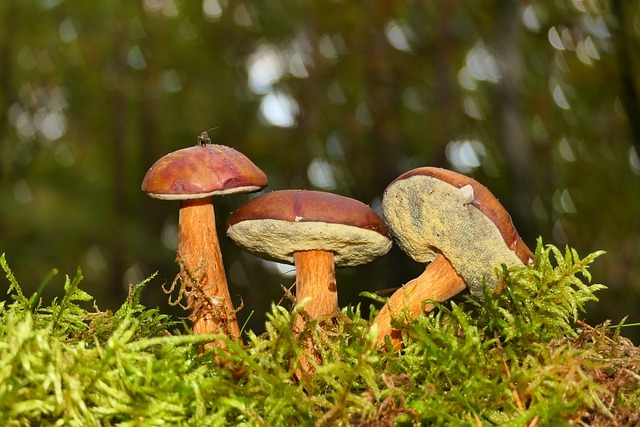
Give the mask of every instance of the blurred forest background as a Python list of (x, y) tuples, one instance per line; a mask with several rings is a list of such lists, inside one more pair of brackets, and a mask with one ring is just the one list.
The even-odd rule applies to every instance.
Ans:
[[(160, 285), (171, 282), (179, 269), (175, 263), (178, 203), (151, 199), (139, 187), (149, 165), (168, 152), (196, 144), (196, 136), (209, 128), (212, 141), (241, 150), (269, 175), (268, 191), (289, 188), (319, 189), (346, 195), (377, 207), (385, 186), (401, 173), (418, 166), (442, 166), (468, 174), (488, 186), (510, 212), (522, 237), (533, 248), (539, 235), (547, 243), (574, 246), (582, 256), (599, 249), (607, 250), (592, 270), (594, 281), (608, 285), (599, 302), (588, 307), (588, 322), (607, 320), (640, 322), (640, 2), (633, 0), (454, 1), (450, 0), (327, 1), (148, 0), (94, 1), (76, 0), (13, 0), (0, 2), (0, 248), (27, 293), (33, 292), (52, 267), (72, 276), (79, 265), (85, 277), (84, 287), (96, 297), (100, 309), (120, 306), (129, 285), (159, 272), (145, 291), (145, 304), (171, 311)], [(224, 260), (235, 303), (245, 302), (239, 318), (259, 332), (270, 303), (282, 299), (280, 284), (293, 284), (292, 267), (266, 263), (239, 250), (223, 235), (226, 216), (252, 196), (238, 195), (215, 199)], [(420, 273), (422, 269), (397, 249), (372, 264), (337, 272), (341, 304), (370, 303), (358, 293), (395, 287)], [(46, 287), (45, 298), (59, 297), (64, 278), (61, 273)], [(624, 333), (640, 343), (640, 326), (627, 329)]]

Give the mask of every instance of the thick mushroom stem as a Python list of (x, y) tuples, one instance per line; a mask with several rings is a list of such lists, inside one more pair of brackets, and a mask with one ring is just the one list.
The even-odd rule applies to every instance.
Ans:
[[(338, 300), (335, 273), (334, 255), (332, 251), (320, 250), (306, 250), (293, 252), (294, 263), (296, 268), (296, 298), (299, 302), (309, 298), (303, 309), (308, 315), (308, 319), (316, 319), (321, 316), (338, 312)], [(296, 375), (299, 379), (303, 377), (303, 371), (309, 374), (312, 370), (311, 365), (306, 357), (300, 356), (301, 370), (296, 370)], [(305, 318), (300, 316), (295, 319), (297, 333), (301, 332), (305, 325)], [(304, 345), (309, 352), (313, 353), (313, 343), (308, 336)]]
[[(226, 279), (220, 248), (215, 225), (215, 216), (211, 198), (182, 201), (179, 214), (178, 255), (181, 268), (181, 277), (187, 287), (187, 304), (192, 311), (191, 316), (194, 334), (207, 333), (224, 333), (235, 341), (239, 340), (240, 332), (236, 316), (236, 311), (231, 300)], [(216, 344), (224, 346), (223, 342)]]
[(298, 251), (293, 253), (296, 270), (296, 300), (301, 301), (308, 297), (310, 299), (303, 308), (309, 315), (313, 319), (323, 315), (335, 313), (338, 311), (338, 299), (335, 275), (334, 255), (332, 251), (318, 250), (307, 250), (303, 251)]
[(414, 319), (422, 312), (429, 312), (435, 307), (431, 303), (424, 304), (425, 299), (440, 302), (445, 301), (463, 291), (466, 287), (464, 279), (459, 275), (446, 257), (439, 252), (434, 259), (420, 276), (408, 282), (392, 295), (380, 311), (375, 320), (378, 326), (378, 333), (375, 344), (379, 346), (385, 345), (385, 338), (388, 334), (392, 347), (396, 350), (402, 348), (402, 340), (401, 331), (392, 327), (391, 322), (393, 316), (398, 316), (404, 310), (404, 319)]

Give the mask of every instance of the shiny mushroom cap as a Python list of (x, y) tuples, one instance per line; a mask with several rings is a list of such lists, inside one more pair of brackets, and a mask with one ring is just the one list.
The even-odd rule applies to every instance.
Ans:
[(382, 215), (397, 243), (409, 256), (421, 263), (429, 263), (438, 252), (442, 252), (465, 281), (474, 297), (481, 297), (483, 283), (493, 290), (499, 282), (494, 270), (503, 264), (511, 266), (530, 262), (533, 256), (518, 234), (509, 215), (492, 193), (485, 187), (473, 179), (449, 170), (430, 167), (421, 167), (405, 173), (392, 182), (385, 190), (382, 203)]
[(184, 200), (204, 198), (214, 195), (220, 195), (258, 191), (267, 185), (267, 176), (244, 155), (236, 150), (227, 146), (212, 144), (203, 144), (175, 151), (166, 155), (154, 163), (145, 175), (141, 189), (153, 198), (169, 200)]
[(227, 223), (227, 235), (240, 247), (262, 258), (292, 264), (294, 251), (320, 250), (333, 252), (335, 266), (353, 266), (369, 262), (387, 253), (391, 247), (392, 241), (386, 226), (378, 215), (368, 206), (354, 199), (325, 192), (301, 190), (282, 190), (265, 194), (252, 199), (231, 214)]

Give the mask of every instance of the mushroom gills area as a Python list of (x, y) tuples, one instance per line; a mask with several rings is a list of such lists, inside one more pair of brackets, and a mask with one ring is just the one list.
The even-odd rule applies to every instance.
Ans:
[(383, 218), (402, 249), (418, 262), (430, 262), (435, 257), (438, 249), (445, 255), (459, 274), (463, 277), (475, 298), (481, 299), (483, 283), (490, 289), (495, 289), (498, 285), (498, 277), (494, 270), (504, 263), (508, 266), (522, 265), (522, 262), (506, 244), (497, 226), (470, 202), (469, 186), (458, 188), (438, 179), (426, 176), (414, 176), (397, 182), (388, 187), (383, 198), (382, 207)]
[(300, 251), (314, 251), (320, 249), (332, 253), (336, 264), (341, 267), (352, 266), (363, 264), (387, 252), (392, 244), (390, 239), (376, 231), (340, 224), (321, 222), (293, 222), (269, 219), (241, 221), (228, 227), (227, 234), (237, 245), (262, 258), (290, 264), (294, 263), (294, 253)]
[(294, 256), (296, 271), (296, 298), (299, 303), (308, 298), (309, 298), (304, 307), (304, 309), (309, 315), (313, 319), (323, 315), (336, 313), (338, 310), (338, 299), (335, 275), (334, 257), (332, 252), (321, 250), (295, 251)]

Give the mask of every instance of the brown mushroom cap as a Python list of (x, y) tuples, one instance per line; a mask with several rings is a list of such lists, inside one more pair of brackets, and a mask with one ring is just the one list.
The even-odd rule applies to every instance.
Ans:
[(492, 290), (497, 285), (498, 279), (494, 270), (502, 264), (509, 266), (530, 262), (533, 256), (518, 234), (507, 212), (488, 189), (473, 179), (449, 170), (430, 167), (421, 167), (405, 173), (392, 182), (385, 190), (382, 205), (383, 217), (400, 247), (416, 261), (424, 263), (431, 262), (438, 252), (442, 252), (465, 281), (474, 296), (481, 296), (483, 283)]
[(325, 192), (301, 190), (281, 190), (261, 195), (249, 201), (231, 214), (227, 223), (227, 235), (240, 247), (263, 258), (293, 264), (293, 252), (308, 250), (321, 250), (333, 252), (335, 266), (353, 266), (369, 262), (387, 253), (391, 246), (392, 242), (387, 228), (379, 216), (368, 206), (354, 199)]
[(261, 170), (244, 155), (232, 148), (226, 146), (213, 144), (205, 144), (178, 150), (166, 155), (153, 164), (143, 179), (142, 188), (149, 196), (160, 199), (173, 200), (182, 200), (203, 198), (216, 195), (259, 191), (267, 185), (267, 177)]

